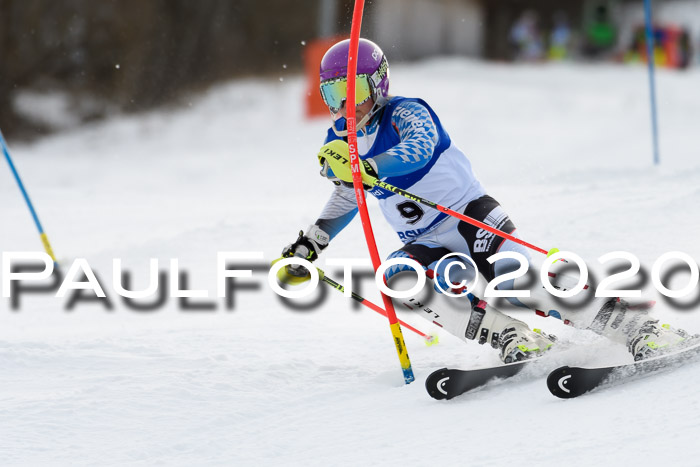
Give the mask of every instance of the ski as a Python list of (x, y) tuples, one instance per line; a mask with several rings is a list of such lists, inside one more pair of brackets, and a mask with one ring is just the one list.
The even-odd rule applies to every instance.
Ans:
[(438, 400), (451, 399), (466, 392), (480, 387), (495, 379), (504, 379), (512, 377), (521, 372), (527, 365), (537, 361), (542, 357), (533, 359), (490, 367), (471, 370), (464, 370), (443, 368), (435, 371), (428, 376), (425, 382), (425, 386), (428, 393), (433, 398)]
[(551, 361), (552, 358), (559, 358), (561, 352), (571, 348), (571, 343), (567, 341), (557, 341), (556, 348), (533, 358), (506, 364), (500, 364), (484, 368), (464, 370), (459, 369), (443, 368), (435, 371), (426, 378), (425, 385), (427, 391), (430, 396), (438, 400), (451, 399), (467, 392), (481, 387), (492, 381), (506, 379), (516, 376), (524, 369), (533, 365), (538, 366), (537, 370), (532, 372), (529, 376), (536, 377), (542, 377), (547, 374), (547, 368), (539, 365), (541, 360)]
[(577, 397), (597, 388), (627, 381), (665, 370), (676, 368), (686, 363), (696, 360), (700, 357), (700, 342), (693, 345), (668, 354), (633, 363), (594, 368), (587, 368), (563, 366), (551, 372), (547, 379), (547, 385), (551, 393), (557, 397), (566, 399)]

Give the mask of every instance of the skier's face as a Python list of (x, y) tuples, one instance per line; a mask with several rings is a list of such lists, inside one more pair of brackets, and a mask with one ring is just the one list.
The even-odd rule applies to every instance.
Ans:
[[(356, 105), (356, 121), (360, 122), (359, 121), (366, 115), (370, 112), (374, 104), (373, 98), (369, 98), (360, 104)], [(347, 117), (346, 112), (346, 107), (347, 106), (343, 105), (340, 110), (340, 114), (345, 118)]]

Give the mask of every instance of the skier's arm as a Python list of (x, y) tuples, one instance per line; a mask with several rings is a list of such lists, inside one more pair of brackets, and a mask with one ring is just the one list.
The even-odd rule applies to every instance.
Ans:
[[(331, 239), (337, 235), (353, 219), (357, 212), (356, 203), (351, 198), (354, 194), (352, 190), (339, 184), (335, 189), (317, 221), (307, 229), (306, 233), (300, 231), (296, 241), (286, 246), (282, 252), (282, 257), (286, 258), (294, 256), (303, 258), (312, 262), (316, 260), (323, 249), (327, 247)], [(296, 280), (306, 281), (310, 277), (306, 268), (300, 265), (289, 265), (285, 268), (286, 274), (278, 275), (278, 279), (284, 282), (292, 283)]]
[(408, 101), (398, 105), (391, 116), (392, 124), (399, 134), (401, 142), (383, 153), (372, 158), (377, 166), (377, 171), (380, 177), (397, 176), (404, 175), (423, 168), (431, 159), (438, 142), (438, 134), (436, 126), (427, 108), (423, 105), (414, 101)]
[(315, 224), (330, 236), (331, 240), (350, 223), (358, 211), (353, 189), (341, 185), (337, 185)]

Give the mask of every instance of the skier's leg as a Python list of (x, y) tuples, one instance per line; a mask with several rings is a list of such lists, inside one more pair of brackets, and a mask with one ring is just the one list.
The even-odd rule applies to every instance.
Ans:
[[(441, 259), (452, 251), (433, 243), (429, 243), (426, 238), (422, 243), (414, 242), (391, 254), (389, 258), (403, 257), (413, 259), (423, 266), (427, 276), (433, 280), (434, 288), (425, 288), (420, 295), (400, 300), (407, 308), (417, 311), (420, 315), (464, 341), (475, 340), (481, 344), (487, 343), (499, 350), (503, 361), (508, 362), (524, 359), (538, 354), (552, 346), (553, 339), (549, 336), (531, 331), (525, 323), (502, 313), (471, 294), (465, 294), (464, 287), (457, 288), (453, 285), (463, 282), (469, 283), (474, 279), (476, 272), (469, 262), (463, 262), (456, 257)], [(385, 276), (390, 287), (395, 290), (405, 290), (415, 283), (415, 274), (409, 267), (395, 266), (388, 269)], [(449, 269), (452, 285), (445, 281), (445, 271)], [(461, 295), (457, 297), (448, 297), (445, 292), (454, 295)]]
[[(673, 328), (666, 324), (662, 325), (649, 314), (650, 305), (644, 304), (633, 306), (620, 298), (596, 297), (594, 289), (587, 286), (575, 297), (570, 300), (555, 297), (540, 284), (527, 277), (501, 283), (499, 289), (530, 289), (532, 298), (508, 299), (513, 304), (530, 308), (542, 316), (553, 316), (578, 329), (588, 329), (626, 346), (636, 360), (650, 357), (686, 341), (689, 336), (685, 331)], [(559, 261), (550, 267), (550, 281), (554, 287), (560, 290), (571, 289), (577, 285), (578, 277), (565, 271), (569, 266), (567, 262)], [(509, 263), (507, 259), (496, 262), (495, 274), (499, 275), (516, 270), (519, 265)], [(529, 254), (524, 247), (507, 239), (501, 247), (501, 251), (516, 251), (530, 259)], [(539, 271), (539, 267), (534, 269), (531, 260), (529, 269)]]
[[(631, 306), (622, 299), (597, 297), (592, 287), (588, 287), (571, 299), (561, 299), (550, 294), (537, 280), (533, 281), (531, 276), (524, 276), (514, 280), (503, 282), (498, 286), (498, 290), (531, 290), (531, 298), (508, 298), (512, 304), (533, 309), (538, 315), (556, 317), (579, 329), (588, 329), (627, 346), (635, 359), (646, 358), (666, 349), (687, 341), (688, 333), (666, 325), (661, 325), (649, 313), (648, 306)], [(451, 250), (461, 251), (468, 248), (481, 273), (488, 279), (517, 270), (520, 266), (519, 261), (506, 259), (500, 260), (491, 265), (486, 259), (497, 252), (512, 251), (522, 254), (530, 263), (529, 271), (539, 271), (539, 265), (534, 266), (528, 249), (517, 243), (503, 239), (461, 221), (457, 229), (459, 236), (453, 230), (444, 232), (437, 240)], [(492, 197), (484, 196), (468, 204), (464, 210), (465, 214), (517, 237), (515, 227), (498, 203)], [(558, 262), (550, 268), (550, 281), (555, 288), (566, 290), (576, 286), (579, 278), (565, 271), (569, 263)]]
[[(671, 327), (667, 324), (662, 324), (650, 314), (652, 304), (647, 303), (631, 305), (623, 299), (604, 297), (595, 297), (594, 287), (587, 287), (571, 299), (560, 299), (555, 297), (540, 285), (531, 289), (531, 299), (521, 299), (524, 303), (543, 316), (554, 316), (579, 329), (587, 329), (626, 346), (636, 360), (652, 357), (677, 345), (687, 342), (689, 335), (685, 331)], [(564, 272), (550, 272), (551, 284), (560, 289), (570, 289), (576, 286), (578, 278)], [(550, 271), (568, 267), (564, 262), (551, 266)]]

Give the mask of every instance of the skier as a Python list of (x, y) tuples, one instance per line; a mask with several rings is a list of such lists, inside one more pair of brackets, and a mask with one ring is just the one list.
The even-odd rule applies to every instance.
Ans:
[[(387, 258), (410, 258), (421, 264), (437, 292), (465, 292), (454, 284), (468, 283), (480, 272), (487, 281), (520, 268), (518, 260), (503, 259), (491, 264), (486, 259), (498, 252), (518, 252), (530, 261), (529, 251), (519, 244), (492, 234), (433, 209), (426, 209), (410, 200), (372, 185), (372, 179), (377, 178), (441, 204), (516, 237), (514, 224), (496, 200), (489, 195), (474, 174), (469, 160), (450, 138), (433, 109), (424, 100), (389, 95), (389, 69), (387, 60), (381, 49), (370, 40), (360, 39), (357, 63), (356, 110), (358, 144), (363, 180), (368, 182), (365, 189), (377, 199), (385, 218), (405, 245)], [(298, 256), (314, 262), (330, 242), (356, 216), (357, 208), (349, 164), (346, 122), (346, 78), (349, 39), (331, 46), (320, 63), (320, 92), (334, 119), (318, 156), (322, 167), (321, 174), (336, 185), (317, 221), (282, 251), (282, 257)], [(626, 302), (618, 299), (594, 298), (584, 310), (568, 309), (542, 288), (532, 291), (533, 303), (511, 297), (511, 303), (533, 309), (540, 315), (557, 317), (577, 328), (590, 329), (626, 345), (636, 360), (652, 356), (662, 350), (687, 341), (688, 333), (659, 324), (645, 311), (632, 311)], [(433, 306), (421, 315), (463, 340), (489, 344), (500, 350), (500, 357), (505, 363), (531, 358), (549, 349), (556, 339), (502, 312), (470, 294), (471, 299), (460, 309), (453, 306)], [(297, 284), (310, 276), (301, 265), (290, 265), (278, 276), (282, 281)], [(393, 285), (412, 270), (406, 266), (392, 266), (384, 276)], [(564, 274), (554, 274), (553, 286), (566, 289), (575, 282)], [(438, 261), (451, 252), (464, 253), (474, 260), (478, 271), (470, 263), (455, 256)], [(500, 283), (499, 290), (519, 290), (517, 279)], [(445, 280), (448, 268), (451, 282)], [(582, 293), (593, 294), (591, 287)]]

